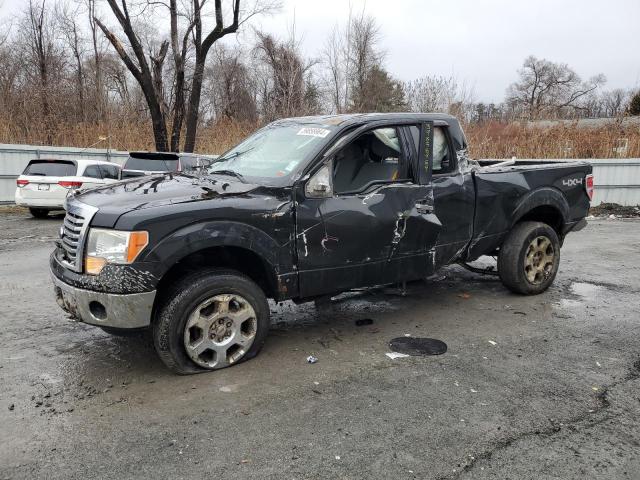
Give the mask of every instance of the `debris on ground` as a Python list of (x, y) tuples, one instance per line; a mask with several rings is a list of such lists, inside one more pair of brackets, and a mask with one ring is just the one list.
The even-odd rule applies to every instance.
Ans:
[(358, 326), (364, 326), (371, 325), (373, 324), (373, 320), (369, 318), (364, 318), (366, 319), (359, 319), (355, 321), (355, 325)]
[(403, 353), (393, 352), (387, 352), (386, 355), (388, 357), (391, 359), (404, 358), (409, 357), (409, 355)]
[(591, 208), (589, 212), (590, 216), (597, 217), (607, 217), (612, 219), (619, 218), (627, 218), (640, 217), (640, 206), (625, 206), (615, 203), (604, 203), (604, 202), (599, 205)]
[(492, 340), (488, 340), (488, 344), (489, 343), (494, 346), (498, 345), (496, 344), (498, 343)]
[(444, 353), (447, 351), (447, 347), (446, 343), (440, 340), (430, 338), (410, 337), (399, 337), (391, 340), (389, 346), (394, 352), (412, 356), (435, 355), (439, 355)]
[(318, 358), (312, 355), (309, 355), (306, 360), (307, 362), (311, 364), (315, 364), (318, 360)]
[(8, 408), (10, 410), (8, 411), (13, 411), (15, 408), (15, 404), (11, 403), (13, 404), (10, 404)]
[(471, 295), (467, 293), (460, 293), (462, 294), (458, 294), (458, 297), (465, 299), (470, 299), (471, 297)]

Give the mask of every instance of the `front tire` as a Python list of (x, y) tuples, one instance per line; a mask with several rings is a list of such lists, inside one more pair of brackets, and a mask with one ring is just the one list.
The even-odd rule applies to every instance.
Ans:
[(269, 327), (269, 306), (264, 293), (258, 285), (241, 273), (230, 270), (211, 269), (185, 276), (166, 292), (163, 304), (159, 306), (152, 326), (154, 346), (163, 363), (174, 372), (180, 374), (193, 374), (227, 367), (255, 357), (263, 346)]
[(32, 216), (39, 219), (47, 218), (49, 212), (47, 209), (37, 208), (29, 208), (29, 210)]
[(525, 221), (517, 224), (508, 234), (500, 250), (498, 261), (498, 273), (503, 284), (514, 292), (527, 295), (535, 295), (543, 292), (553, 283), (559, 267), (560, 257), (560, 243), (555, 230), (548, 225), (540, 222)]

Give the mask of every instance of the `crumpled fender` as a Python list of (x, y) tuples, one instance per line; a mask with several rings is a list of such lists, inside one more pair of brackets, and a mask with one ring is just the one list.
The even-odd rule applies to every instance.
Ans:
[(290, 257), (286, 259), (282, 252), (288, 250), (278, 243), (263, 231), (248, 224), (230, 221), (213, 221), (194, 224), (182, 228), (167, 236), (148, 253), (143, 260), (163, 262), (167, 270), (180, 260), (191, 254), (204, 249), (221, 246), (230, 247), (240, 247), (252, 251), (268, 263), (272, 270), (276, 272), (282, 267), (286, 267), (291, 261)]
[(565, 224), (569, 218), (570, 207), (565, 197), (561, 191), (552, 187), (542, 187), (525, 194), (516, 206), (513, 213), (511, 226), (515, 225), (521, 218), (535, 208), (543, 206), (550, 206), (558, 210), (562, 217), (562, 223)]

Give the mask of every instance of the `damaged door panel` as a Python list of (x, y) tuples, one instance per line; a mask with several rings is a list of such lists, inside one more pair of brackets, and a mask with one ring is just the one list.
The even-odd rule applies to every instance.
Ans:
[(312, 296), (335, 292), (361, 285), (374, 285), (424, 277), (433, 272), (434, 260), (433, 248), (441, 226), (433, 211), (434, 204), (432, 188), (428, 181), (422, 184), (417, 162), (418, 157), (407, 144), (402, 126), (388, 125), (362, 131), (345, 141), (338, 140), (342, 145), (308, 182), (315, 182), (318, 176), (326, 176), (327, 168), (331, 173), (327, 187), (331, 190), (315, 199), (310, 192), (298, 201), (296, 219), (299, 287), (303, 296)]
[[(425, 167), (431, 174), (430, 178), (433, 189), (435, 212), (442, 224), (442, 228), (436, 244), (436, 267), (445, 265), (464, 257), (467, 246), (473, 234), (473, 220), (475, 212), (475, 193), (473, 181), (473, 173), (458, 160), (453, 140), (448, 125), (444, 122), (434, 122), (432, 148), (423, 150), (421, 154)], [(419, 130), (415, 128), (408, 129), (416, 146), (419, 142)]]
[(312, 296), (335, 292), (361, 285), (374, 285), (418, 278), (429, 275), (433, 270), (433, 253), (430, 247), (434, 244), (441, 225), (433, 213), (424, 213), (418, 210), (430, 194), (430, 187), (417, 185), (401, 184), (380, 186), (367, 193), (322, 199), (306, 199), (299, 202), (297, 210), (297, 248), (300, 291), (303, 296)]

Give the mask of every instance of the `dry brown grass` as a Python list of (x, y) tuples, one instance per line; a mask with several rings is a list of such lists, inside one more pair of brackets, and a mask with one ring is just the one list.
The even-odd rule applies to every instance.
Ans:
[[(517, 123), (508, 124), (488, 122), (484, 124), (466, 126), (465, 131), (470, 148), (470, 153), (473, 158), (510, 158), (514, 156), (518, 158), (610, 158), (614, 157), (633, 158), (640, 158), (640, 130), (636, 127), (627, 127), (614, 123), (598, 128), (579, 128), (574, 125), (563, 125), (546, 128), (536, 128)], [(626, 149), (619, 149), (622, 145), (626, 145)]]
[[(521, 158), (609, 158), (613, 157), (640, 158), (640, 129), (613, 123), (599, 128), (578, 128), (574, 125), (563, 125), (546, 128), (531, 128), (518, 123), (489, 123), (479, 125), (467, 125), (465, 129), (472, 158), (510, 158), (514, 156)], [(123, 120), (113, 122), (109, 125), (85, 124), (57, 125), (53, 133), (53, 145), (60, 146), (88, 147), (94, 145), (99, 148), (105, 148), (110, 144), (111, 148), (122, 150), (154, 150), (150, 124)], [(256, 129), (259, 125), (224, 121), (202, 126), (198, 132), (197, 151), (202, 153), (217, 154), (224, 152)], [(36, 145), (45, 145), (47, 136), (42, 125), (36, 125), (28, 129), (18, 128), (11, 122), (0, 118), (0, 143), (16, 143)], [(626, 144), (625, 151), (614, 149)], [(101, 137), (110, 137), (110, 140), (99, 141)]]
[[(29, 129), (18, 128), (10, 122), (0, 118), (0, 143), (38, 145), (69, 146), (84, 148), (92, 146), (99, 148), (105, 148), (109, 146), (114, 149), (126, 151), (143, 150), (155, 150), (151, 128), (151, 124), (129, 121), (113, 122), (109, 124), (79, 123), (71, 125), (57, 125), (52, 133), (52, 142), (47, 142), (47, 134), (42, 125), (35, 125)], [(256, 129), (259, 125), (233, 122), (219, 122), (199, 127), (197, 143), (197, 151), (201, 153), (214, 154), (219, 154), (227, 150)]]

